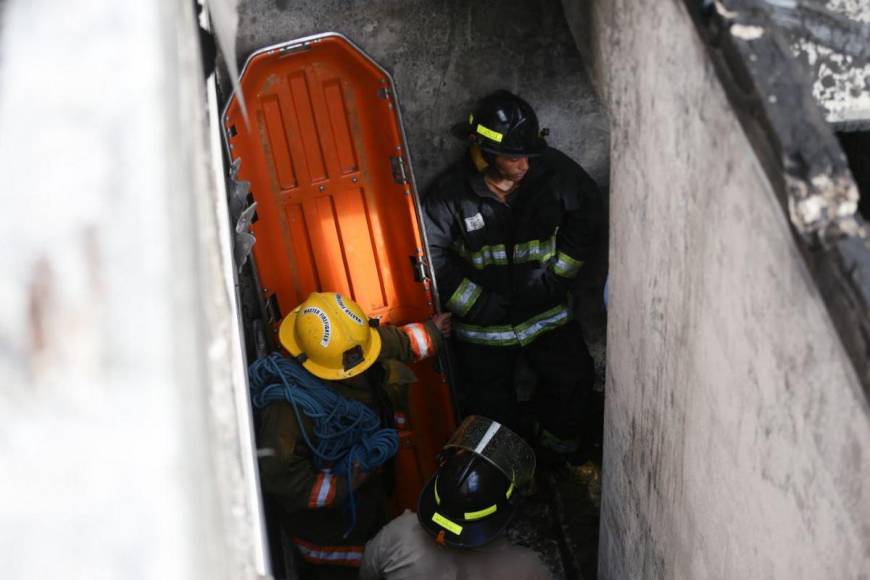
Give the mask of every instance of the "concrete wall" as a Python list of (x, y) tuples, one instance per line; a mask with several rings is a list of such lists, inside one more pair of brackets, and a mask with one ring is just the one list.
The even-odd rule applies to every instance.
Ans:
[(747, 578), (770, 579), (867, 578), (870, 573), (870, 412), (858, 381), (794, 243), (788, 222), (728, 103), (681, 0), (565, 0), (574, 32), (592, 31), (577, 43), (586, 48), (612, 119), (610, 280), (607, 397), (600, 576), (607, 579), (649, 578)]
[(0, 236), (3, 269), (0, 284), (0, 576), (6, 579), (61, 578), (213, 579), (261, 578), (266, 573), (242, 354), (237, 324), (225, 197), (212, 178), (204, 89), (192, 4), (173, 0), (118, 2), (111, 0), (9, 0), (1, 5), (0, 60), (0, 169), (4, 177), (0, 195), (5, 217)]
[(567, 26), (559, 0), (438, 0), (390, 0), (368, 1), (328, 0), (241, 0), (239, 10), (238, 56), (241, 62), (257, 48), (324, 31), (339, 31), (353, 40), (393, 74), (399, 94), (418, 184), (422, 189), (459, 154), (464, 145), (447, 133), (450, 126), (466, 118), (473, 101), (496, 88), (507, 88), (525, 97), (536, 109), (543, 126), (551, 129), (550, 142), (578, 160), (605, 189), (608, 177), (608, 130), (606, 118), (595, 98)]

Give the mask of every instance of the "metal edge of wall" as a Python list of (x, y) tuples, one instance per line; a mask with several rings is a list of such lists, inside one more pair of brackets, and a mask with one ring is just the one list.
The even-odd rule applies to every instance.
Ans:
[(867, 224), (857, 212), (857, 188), (833, 129), (826, 121), (812, 94), (812, 81), (801, 67), (769, 12), (750, 0), (682, 0), (710, 52), (714, 66), (727, 95), (791, 223), (797, 245), (818, 288), (842, 342), (854, 366), (866, 397), (870, 398), (870, 240)]

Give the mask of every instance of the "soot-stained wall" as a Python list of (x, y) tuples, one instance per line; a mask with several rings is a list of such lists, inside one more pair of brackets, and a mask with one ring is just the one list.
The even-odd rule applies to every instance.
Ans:
[(862, 388), (799, 252), (787, 219), (729, 103), (682, 0), (564, 0), (574, 30), (592, 35), (577, 41), (595, 61), (593, 71), (613, 121), (607, 397), (600, 575), (601, 579), (865, 578), (870, 566), (870, 415)]
[(329, 30), (345, 34), (393, 74), (399, 95), (418, 185), (423, 188), (462, 151), (463, 145), (447, 132), (450, 126), (466, 117), (476, 98), (501, 87), (525, 97), (536, 109), (543, 126), (551, 128), (550, 143), (577, 159), (605, 189), (608, 181), (608, 124), (587, 79), (558, 0), (489, 0), (469, 2), (464, 0), (404, 0), (364, 1), (338, 0), (241, 0), (239, 10), (238, 54), (241, 62), (257, 48)]

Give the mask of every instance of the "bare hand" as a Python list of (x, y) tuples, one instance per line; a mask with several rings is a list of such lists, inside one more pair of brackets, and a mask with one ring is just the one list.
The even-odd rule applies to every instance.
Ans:
[(444, 337), (449, 337), (452, 330), (452, 313), (437, 313), (432, 318), (432, 320), (439, 331)]

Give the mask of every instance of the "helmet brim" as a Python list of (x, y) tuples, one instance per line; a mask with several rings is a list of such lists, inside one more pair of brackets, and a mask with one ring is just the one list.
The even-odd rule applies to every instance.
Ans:
[(434, 537), (444, 530), (444, 541), (448, 546), (467, 549), (479, 548), (489, 543), (501, 535), (514, 514), (513, 504), (505, 503), (494, 513), (477, 521), (469, 522), (457, 522), (461, 527), (461, 533), (457, 534), (432, 520), (438, 510), (434, 489), (436, 477), (432, 477), (421, 492), (418, 498), (417, 514), (421, 525), (428, 533)]
[[(334, 369), (320, 365), (308, 358), (301, 363), (303, 367), (317, 377), (326, 380), (342, 380), (354, 377), (366, 371), (377, 359), (381, 351), (382, 345), (380, 334), (372, 328), (370, 334), (368, 348), (363, 354), (363, 361), (346, 371), (342, 369)], [(294, 328), (298, 311), (294, 310), (284, 318), (279, 327), (279, 341), (292, 357), (297, 357), (303, 352), (295, 336)]]
[(482, 151), (496, 155), (520, 157), (537, 157), (543, 154), (548, 146), (546, 141), (542, 138), (537, 138), (535, 142), (530, 146), (519, 149), (505, 148), (490, 144), (487, 140), (481, 139), (479, 145)]

